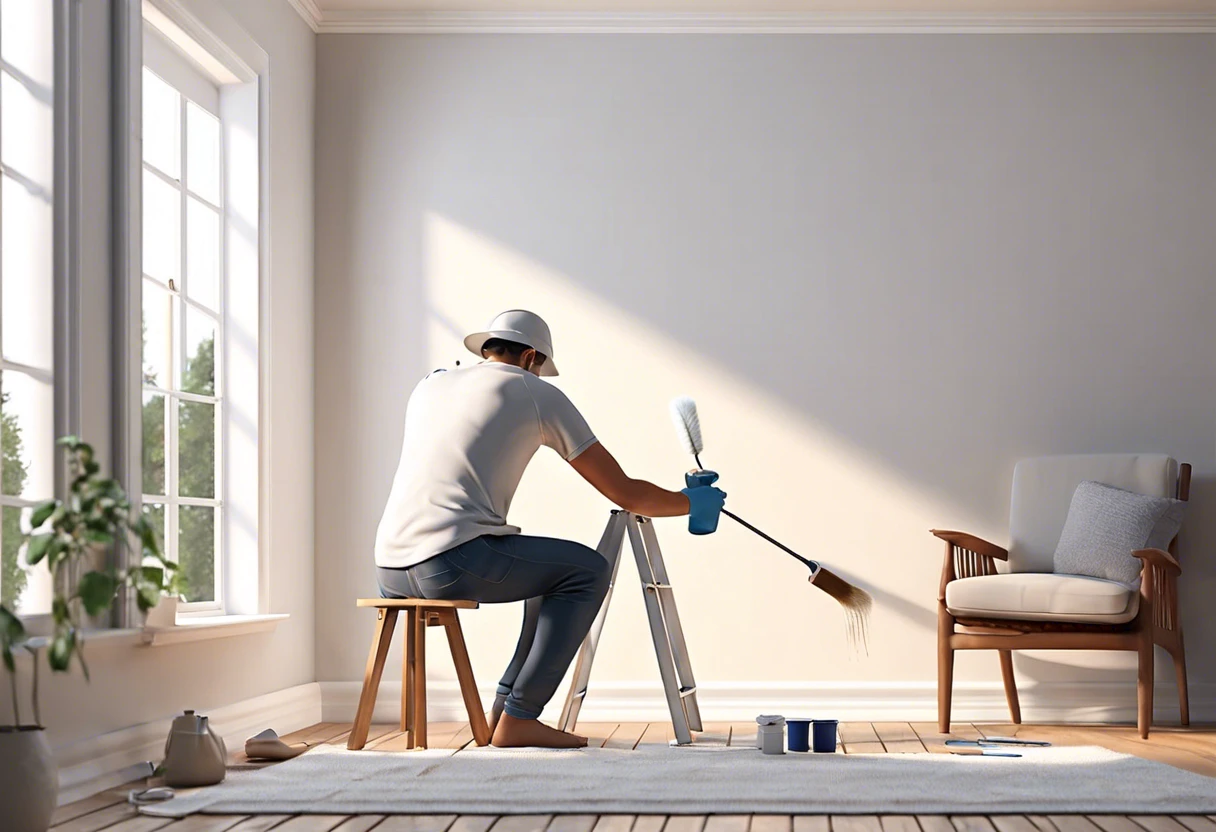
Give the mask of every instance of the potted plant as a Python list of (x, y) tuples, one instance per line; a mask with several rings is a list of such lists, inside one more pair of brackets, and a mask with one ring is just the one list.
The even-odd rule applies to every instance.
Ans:
[[(101, 476), (92, 447), (75, 436), (58, 441), (69, 453), (71, 480), (66, 500), (50, 500), (32, 509), (29, 533), (25, 534), (26, 564), (32, 567), (45, 560), (53, 579), (52, 630), (48, 637), (32, 638), (14, 612), (0, 603), (0, 654), (9, 677), (14, 723), (0, 726), (0, 806), (4, 806), (6, 832), (45, 832), (49, 827), (58, 794), (58, 775), (40, 716), (38, 691), (40, 652), (44, 647), (51, 672), (69, 672), (74, 658), (88, 679), (88, 669), (84, 655), (84, 621), (107, 612), (122, 589), (133, 588), (138, 608), (146, 614), (166, 594), (176, 594), (181, 583), (175, 565), (161, 558), (157, 532), (142, 515), (132, 516), (131, 505), (118, 481)], [(22, 722), (15, 653), (22, 651), (32, 655), (31, 693), (33, 722)], [(107, 549), (120, 541), (142, 555), (122, 571), (103, 566)]]

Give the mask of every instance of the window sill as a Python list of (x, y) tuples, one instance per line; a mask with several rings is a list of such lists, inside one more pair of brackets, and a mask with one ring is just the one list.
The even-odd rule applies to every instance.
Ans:
[(273, 631), (279, 622), (288, 618), (288, 614), (181, 616), (173, 627), (145, 627), (140, 631), (143, 645), (158, 646), (214, 639), (263, 632)]

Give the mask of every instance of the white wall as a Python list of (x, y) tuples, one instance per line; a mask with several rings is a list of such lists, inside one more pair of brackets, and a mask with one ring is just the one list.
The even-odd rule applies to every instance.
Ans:
[[(271, 351), (266, 424), (270, 425), (270, 511), (261, 528), (270, 536), (270, 602), (272, 611), (292, 615), (272, 633), (175, 646), (147, 648), (96, 640), (87, 650), (93, 680), (88, 685), (77, 675), (43, 680), (43, 715), (52, 743), (70, 758), (72, 743), (121, 728), (162, 719), (188, 707), (209, 709), (314, 680), (313, 627), (313, 528), (298, 519), (309, 515), (312, 504), (312, 386), (313, 160), (315, 37), (286, 0), (224, 0), (225, 7), (271, 57), (270, 286), (269, 325), (261, 343)], [(85, 270), (83, 297), (102, 300), (84, 305), (91, 348), (85, 354), (86, 370), (104, 372), (108, 347), (98, 342), (110, 328), (106, 269)], [(109, 422), (109, 387), (95, 378), (86, 384), (82, 418), (87, 437), (103, 436)], [(105, 87), (108, 29), (106, 4), (94, 3), (88, 8), (97, 18), (85, 27), (95, 79)], [(104, 177), (86, 182), (85, 215), (105, 233), (109, 206)], [(103, 143), (99, 156), (98, 168), (107, 162)]]
[[(863, 689), (914, 681), (930, 702), (935, 669), (935, 603), (941, 556), (929, 527), (964, 528), (1004, 543), (1012, 465), (1023, 455), (1159, 450), (1195, 464), (1194, 502), (1184, 537), (1184, 612), (1193, 680), (1216, 683), (1216, 622), (1202, 612), (1215, 584), (1213, 499), (1216, 495), (1216, 292), (1212, 292), (1216, 204), (1215, 38), (1207, 36), (321, 36), (318, 50), (316, 435), (317, 673), (322, 682), (359, 680), (373, 619), (353, 599), (375, 593), (372, 540), (396, 462), (406, 396), (424, 372), (462, 357), (458, 337), (511, 305), (535, 309), (551, 322), (565, 389), (628, 472), (676, 488), (690, 463), (675, 442), (665, 406), (676, 393), (696, 396), (708, 440), (703, 462), (721, 472), (730, 507), (794, 547), (868, 586), (876, 598), (868, 657), (850, 654), (837, 608), (807, 584), (803, 567), (726, 521), (714, 537), (690, 538), (679, 519), (659, 523), (707, 715), (716, 713), (712, 689)], [(529, 532), (596, 543), (610, 506), (545, 450), (526, 475), (510, 519)], [(626, 688), (658, 679), (632, 562), (625, 564), (592, 681)], [(519, 608), (484, 608), (464, 618), (481, 684), (494, 683), (514, 644)], [(1126, 661), (1098, 660), (1085, 672), (1077, 655), (1048, 654), (1019, 660), (1023, 680), (1128, 681)], [(994, 655), (961, 658), (962, 683), (999, 680)], [(451, 679), (446, 659), (438, 658), (432, 675)]]

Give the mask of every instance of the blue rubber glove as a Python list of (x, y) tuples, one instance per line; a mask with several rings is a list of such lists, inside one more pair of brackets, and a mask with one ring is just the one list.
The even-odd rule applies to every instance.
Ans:
[(709, 534), (716, 530), (721, 510), (725, 504), (726, 493), (712, 485), (718, 478), (718, 473), (711, 471), (702, 470), (689, 473), (685, 476), (687, 487), (681, 491), (688, 497), (690, 505), (689, 520), (689, 533), (700, 535)]

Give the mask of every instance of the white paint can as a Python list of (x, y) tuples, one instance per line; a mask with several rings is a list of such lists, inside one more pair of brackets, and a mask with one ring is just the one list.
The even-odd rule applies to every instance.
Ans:
[(780, 715), (761, 715), (756, 718), (757, 726), (757, 747), (761, 749), (764, 754), (779, 755), (784, 754), (785, 739), (784, 735), (785, 725), (785, 718)]

